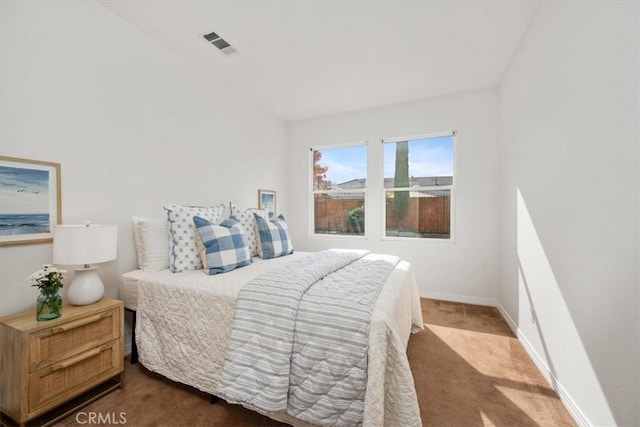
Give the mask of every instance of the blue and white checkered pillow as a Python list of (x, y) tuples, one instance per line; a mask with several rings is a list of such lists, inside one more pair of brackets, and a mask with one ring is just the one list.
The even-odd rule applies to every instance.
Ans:
[(193, 219), (197, 232), (198, 246), (205, 272), (211, 275), (228, 272), (236, 268), (248, 265), (252, 262), (249, 248), (242, 227), (236, 219), (232, 218), (227, 219), (218, 224), (214, 224), (203, 218), (196, 216)]
[(258, 214), (254, 213), (254, 215), (258, 229), (259, 242), (258, 247), (259, 254), (261, 258), (266, 259), (274, 258), (293, 253), (293, 247), (286, 222), (284, 217), (281, 215), (274, 219), (268, 219)]

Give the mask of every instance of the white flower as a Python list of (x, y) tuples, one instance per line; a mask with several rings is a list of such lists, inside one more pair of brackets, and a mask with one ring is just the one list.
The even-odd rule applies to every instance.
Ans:
[(67, 272), (66, 270), (59, 270), (51, 264), (46, 264), (42, 266), (42, 269), (36, 271), (27, 277), (34, 284), (32, 285), (42, 289), (50, 289), (52, 286), (57, 287), (62, 287), (62, 279), (64, 279)]
[(36, 281), (42, 279), (45, 275), (45, 271), (43, 270), (37, 270), (28, 277), (31, 280)]

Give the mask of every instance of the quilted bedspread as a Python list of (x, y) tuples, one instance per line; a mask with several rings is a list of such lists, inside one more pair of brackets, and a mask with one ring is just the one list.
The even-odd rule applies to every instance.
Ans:
[[(212, 277), (197, 273), (186, 275), (155, 273), (146, 280), (138, 275), (138, 319), (136, 332), (140, 361), (147, 368), (175, 381), (187, 384), (208, 393), (220, 396), (220, 380), (231, 333), (239, 293), (243, 285), (259, 275), (309, 255), (304, 252), (264, 262), (260, 260), (228, 276), (231, 280), (218, 286), (211, 286)], [(368, 340), (368, 360), (363, 420), (363, 426), (422, 426), (413, 380), (406, 355), (406, 346), (410, 333), (423, 329), (423, 323), (415, 279), (408, 263), (400, 261), (392, 271), (375, 304)], [(296, 425), (308, 424), (283, 412), (268, 416)], [(382, 260), (394, 262), (392, 257), (370, 254), (361, 258), (368, 261)]]
[(239, 403), (264, 413), (284, 411), (297, 418), (316, 424), (330, 426), (355, 426), (362, 425), (367, 372), (367, 355), (369, 328), (374, 304), (389, 274), (400, 259), (394, 257), (387, 260), (363, 260), (366, 251), (323, 251), (256, 278), (244, 286), (239, 294), (234, 323), (219, 390), (220, 396), (229, 402)]

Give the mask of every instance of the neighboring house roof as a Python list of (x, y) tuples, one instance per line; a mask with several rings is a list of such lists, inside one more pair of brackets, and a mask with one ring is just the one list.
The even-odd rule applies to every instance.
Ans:
[[(440, 177), (410, 177), (409, 182), (409, 187), (421, 187), (444, 186), (452, 185), (453, 177), (451, 176), (442, 176)], [(348, 181), (334, 185), (332, 189), (340, 189), (344, 190), (353, 189), (362, 189), (366, 187), (366, 180), (363, 178)], [(384, 188), (394, 188), (394, 178), (384, 178)]]
[[(410, 191), (410, 197), (414, 198), (423, 197), (429, 197), (444, 196), (448, 194), (448, 190), (415, 190), (413, 187), (432, 187), (452, 185), (453, 177), (449, 176), (441, 177), (411, 177), (409, 181), (409, 187), (412, 187)], [(344, 193), (331, 193), (330, 198), (351, 199), (360, 199), (365, 197), (360, 193), (352, 193), (348, 190), (356, 190), (366, 188), (366, 179), (360, 178), (333, 185), (331, 189), (334, 190), (344, 191)], [(384, 183), (384, 188), (394, 188), (394, 178), (385, 178)]]

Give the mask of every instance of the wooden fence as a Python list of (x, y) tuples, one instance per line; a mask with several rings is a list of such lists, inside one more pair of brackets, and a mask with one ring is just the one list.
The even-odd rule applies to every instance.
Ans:
[(386, 226), (387, 232), (391, 231), (408, 232), (416, 233), (427, 236), (432, 235), (443, 235), (448, 236), (450, 232), (450, 198), (446, 196), (431, 197), (413, 198), (409, 199), (407, 212), (403, 222), (399, 225), (394, 214), (394, 199), (387, 199), (386, 204)]
[[(450, 232), (450, 198), (446, 196), (409, 198), (407, 212), (403, 222), (399, 225), (394, 214), (394, 201), (391, 197), (386, 200), (386, 227), (388, 235), (392, 235), (396, 232), (415, 233), (425, 236), (448, 236)], [(363, 205), (364, 199), (337, 199), (317, 197), (315, 201), (315, 229), (317, 233), (358, 234), (349, 230), (347, 226), (347, 216), (350, 211)]]
[(327, 233), (348, 234), (357, 234), (350, 231), (347, 226), (347, 216), (349, 212), (358, 207), (364, 206), (364, 199), (336, 199), (317, 197), (315, 199), (315, 232), (323, 234)]

